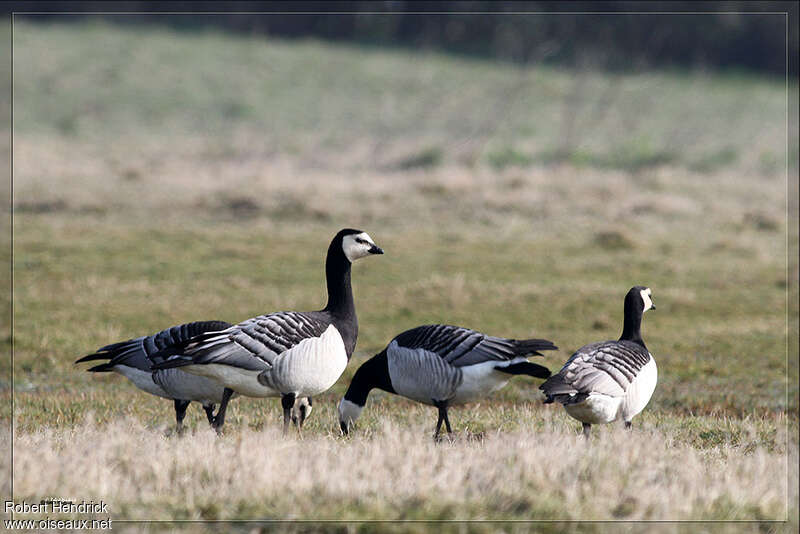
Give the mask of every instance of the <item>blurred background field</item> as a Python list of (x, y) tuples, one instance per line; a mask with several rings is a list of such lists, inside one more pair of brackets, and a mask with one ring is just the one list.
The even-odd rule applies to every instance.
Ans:
[[(404, 329), (430, 322), (456, 323), (506, 337), (549, 337), (561, 348), (543, 361), (555, 371), (573, 350), (590, 341), (615, 338), (621, 330), (622, 298), (633, 284), (649, 285), (658, 309), (644, 318), (643, 335), (659, 366), (659, 385), (640, 423), (649, 435), (662, 435), (707, 459), (762, 454), (775, 473), (795, 449), (798, 396), (797, 351), (797, 304), (797, 130), (787, 119), (789, 99), (797, 100), (797, 85), (769, 72), (682, 67), (616, 69), (519, 61), (305, 38), (289, 40), (203, 28), (183, 31), (157, 24), (127, 25), (93, 19), (69, 21), (31, 17), (14, 21), (14, 428), (26, 444), (45, 431), (70, 451), (70, 432), (99, 431), (121, 417), (161, 440), (172, 423), (171, 403), (141, 393), (120, 376), (91, 376), (71, 363), (99, 346), (193, 320), (238, 320), (279, 309), (316, 309), (324, 305), (323, 254), (332, 235), (345, 225), (365, 229), (387, 253), (354, 266), (353, 282), (361, 329), (355, 355), (339, 383), (316, 402), (305, 445), (336, 442), (335, 404), (358, 365)], [(658, 518), (673, 511), (680, 519), (764, 519), (785, 517), (786, 508), (743, 478), (737, 484), (754, 490), (680, 510), (648, 509), (619, 495), (615, 514), (593, 507), (558, 508), (559, 492), (544, 495), (552, 509), (447, 503), (428, 509), (439, 518)], [(563, 439), (578, 426), (560, 411), (540, 404), (535, 382), (517, 378), (489, 400), (451, 413), (463, 448), (498, 445), (505, 431)], [(431, 411), (379, 393), (370, 402), (357, 432), (383, 445), (386, 422), (413, 432), (425, 448), (436, 419)], [(223, 497), (214, 510), (176, 499), (164, 508), (132, 493), (115, 495), (127, 517), (281, 517), (283, 511), (258, 502), (237, 507)], [(269, 454), (280, 414), (276, 400), (241, 399), (231, 405), (224, 440), (265, 439), (263, 453)], [(363, 517), (399, 518), (393, 508), (358, 495), (347, 501)], [(354, 518), (329, 503), (311, 499), (294, 517)], [(201, 410), (190, 407), (187, 421), (200, 434), (207, 432)], [(615, 427), (599, 430), (601, 443), (615, 443)], [(496, 483), (491, 480), (483, 493), (502, 500)], [(1, 394), (8, 400), (12, 384), (4, 380)], [(797, 506), (788, 511), (796, 527)]]

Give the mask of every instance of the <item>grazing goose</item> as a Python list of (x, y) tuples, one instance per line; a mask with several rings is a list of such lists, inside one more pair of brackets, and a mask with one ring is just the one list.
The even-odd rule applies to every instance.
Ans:
[(517, 340), (494, 337), (466, 328), (446, 325), (427, 325), (414, 328), (397, 335), (383, 351), (367, 361), (357, 370), (347, 391), (338, 408), (341, 431), (347, 435), (350, 426), (359, 416), (372, 389), (377, 388), (438, 408), (438, 418), (434, 439), (438, 436), (443, 421), (448, 433), (452, 432), (447, 411), (450, 405), (468, 403), (503, 387), (512, 375), (523, 374), (539, 378), (547, 378), (551, 374), (547, 368), (527, 361), (527, 355), (542, 355), (537, 351), (558, 349), (551, 341), (540, 339)]
[(546, 396), (545, 403), (560, 402), (568, 414), (583, 423), (583, 434), (588, 438), (592, 424), (608, 423), (620, 418), (624, 420), (626, 428), (631, 429), (631, 419), (643, 410), (653, 394), (657, 380), (657, 370), (655, 361), (642, 340), (640, 328), (643, 312), (655, 308), (651, 298), (651, 289), (641, 286), (635, 286), (626, 294), (624, 306), (624, 327), (620, 340), (594, 343), (583, 346), (569, 358), (559, 373), (552, 376), (540, 386)]
[(126, 377), (140, 389), (148, 393), (175, 401), (174, 405), (178, 432), (182, 431), (182, 424), (190, 401), (196, 401), (201, 403), (210, 424), (215, 427), (214, 404), (221, 402), (224, 388), (219, 384), (206, 378), (188, 374), (176, 369), (153, 371), (148, 358), (165, 349), (208, 331), (215, 331), (229, 327), (229, 323), (218, 321), (195, 322), (174, 326), (155, 334), (108, 345), (101, 348), (94, 353), (79, 359), (74, 363), (101, 360), (109, 360), (104, 363), (88, 368), (88, 372), (116, 372)]
[[(108, 345), (101, 348), (94, 353), (79, 359), (75, 363), (100, 360), (109, 360), (88, 369), (89, 372), (116, 372), (126, 377), (140, 389), (157, 396), (173, 400), (176, 415), (177, 431), (181, 432), (186, 411), (191, 401), (200, 402), (212, 427), (220, 432), (222, 424), (217, 425), (213, 413), (215, 403), (221, 402), (224, 387), (212, 380), (173, 369), (153, 371), (148, 357), (156, 355), (160, 351), (207, 331), (216, 331), (232, 326), (228, 323), (219, 321), (196, 322), (174, 326), (155, 334)], [(311, 412), (311, 399), (302, 398), (298, 400), (292, 411), (292, 420), (300, 429)]]
[(320, 311), (305, 312), (285, 311), (255, 317), (223, 330), (202, 334), (163, 353), (164, 360), (153, 365), (158, 369), (178, 367), (190, 373), (212, 378), (225, 386), (225, 393), (216, 417), (224, 419), (228, 399), (233, 392), (252, 397), (282, 397), (284, 432), (287, 431), (291, 410), (296, 398), (316, 395), (329, 389), (342, 374), (356, 345), (358, 326), (351, 284), (351, 263), (359, 258), (384, 253), (364, 231), (345, 229), (336, 234), (329, 246), (325, 266), (328, 295), (327, 305)]
[[(173, 400), (176, 414), (177, 431), (181, 432), (186, 411), (191, 401), (201, 402), (211, 427), (220, 432), (224, 419), (217, 420), (213, 413), (215, 404), (221, 402), (225, 388), (217, 382), (204, 377), (189, 374), (176, 369), (153, 370), (149, 358), (156, 357), (159, 352), (170, 348), (197, 335), (210, 331), (217, 331), (230, 327), (230, 323), (219, 321), (204, 321), (174, 326), (155, 334), (108, 345), (101, 348), (94, 353), (79, 359), (74, 363), (101, 360), (109, 360), (102, 364), (89, 368), (88, 372), (116, 372), (126, 377), (140, 389), (157, 396)], [(292, 420), (300, 429), (311, 412), (312, 398), (300, 398), (292, 409)]]

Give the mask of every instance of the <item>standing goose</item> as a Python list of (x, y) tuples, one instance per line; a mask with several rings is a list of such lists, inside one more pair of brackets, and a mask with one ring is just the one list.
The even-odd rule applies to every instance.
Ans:
[(397, 335), (383, 351), (367, 361), (357, 370), (338, 409), (341, 431), (347, 435), (350, 426), (359, 416), (372, 389), (377, 388), (438, 408), (438, 418), (434, 438), (438, 437), (441, 426), (444, 421), (448, 434), (452, 432), (447, 411), (450, 405), (468, 403), (503, 387), (512, 375), (523, 374), (539, 378), (547, 378), (551, 374), (547, 368), (527, 361), (527, 355), (542, 355), (537, 351), (558, 349), (551, 341), (540, 339), (515, 340), (489, 336), (467, 328), (445, 325), (427, 325), (414, 328)]
[(250, 397), (282, 397), (284, 432), (287, 431), (291, 410), (296, 398), (316, 395), (329, 389), (342, 374), (356, 345), (358, 326), (351, 284), (351, 263), (365, 256), (383, 253), (366, 232), (344, 228), (330, 242), (325, 265), (328, 295), (327, 305), (320, 311), (305, 312), (285, 311), (254, 317), (224, 330), (204, 333), (161, 354), (164, 359), (153, 366), (157, 369), (179, 368), (190, 373), (211, 378), (225, 386), (225, 392), (216, 418), (224, 421), (227, 403), (233, 391)]
[[(180, 433), (183, 429), (183, 421), (187, 409), (191, 401), (200, 402), (212, 427), (219, 432), (225, 419), (217, 421), (213, 413), (215, 404), (222, 402), (224, 387), (215, 381), (201, 376), (192, 375), (176, 369), (153, 370), (149, 357), (157, 358), (158, 354), (205, 332), (222, 330), (232, 325), (222, 321), (203, 321), (174, 326), (152, 335), (137, 338), (104, 346), (94, 353), (76, 360), (75, 364), (88, 361), (107, 360), (106, 362), (89, 368), (88, 372), (116, 372), (126, 377), (140, 389), (153, 395), (173, 400), (176, 416), (176, 430)], [(311, 398), (298, 399), (292, 410), (292, 420), (300, 429), (311, 412)]]
[(153, 371), (148, 358), (159, 352), (205, 332), (223, 329), (232, 325), (221, 321), (205, 321), (188, 323), (171, 327), (155, 334), (108, 345), (101, 348), (94, 353), (79, 359), (74, 363), (101, 360), (108, 361), (90, 368), (88, 372), (116, 372), (124, 376), (140, 389), (148, 393), (175, 401), (174, 405), (178, 432), (182, 431), (182, 426), (186, 411), (191, 401), (201, 402), (210, 425), (215, 426), (214, 405), (222, 400), (224, 387), (215, 382), (203, 377), (188, 374), (176, 369)]
[(583, 434), (588, 438), (592, 424), (608, 423), (620, 418), (624, 420), (626, 428), (632, 428), (631, 419), (642, 411), (651, 398), (657, 383), (657, 370), (655, 361), (645, 345), (640, 331), (643, 312), (656, 308), (652, 301), (650, 288), (635, 285), (626, 295), (624, 306), (624, 327), (620, 340), (594, 343), (583, 346), (569, 358), (559, 373), (552, 376), (540, 386), (546, 397), (545, 403), (560, 402), (568, 414), (583, 423)]
[[(201, 402), (211, 427), (220, 432), (224, 420), (217, 421), (213, 413), (215, 404), (222, 402), (224, 387), (215, 381), (204, 377), (186, 373), (178, 369), (153, 370), (149, 358), (157, 358), (160, 353), (205, 332), (222, 330), (233, 325), (222, 321), (205, 321), (184, 324), (171, 327), (155, 334), (108, 345), (99, 349), (94, 353), (79, 359), (74, 363), (101, 360), (109, 360), (86, 370), (90, 372), (116, 372), (126, 377), (140, 389), (148, 393), (174, 401), (177, 425), (176, 430), (180, 433), (183, 429), (183, 421), (187, 409), (191, 401)], [(300, 429), (312, 411), (311, 398), (300, 398), (292, 409), (292, 420)]]

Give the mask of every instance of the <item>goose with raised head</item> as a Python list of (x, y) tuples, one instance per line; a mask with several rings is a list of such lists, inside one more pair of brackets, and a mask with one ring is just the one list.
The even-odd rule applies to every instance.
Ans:
[(651, 289), (643, 286), (634, 286), (625, 296), (623, 332), (619, 340), (593, 343), (581, 347), (569, 358), (560, 371), (552, 376), (540, 386), (546, 397), (545, 403), (560, 402), (570, 416), (582, 422), (583, 434), (588, 438), (592, 424), (604, 424), (621, 418), (629, 430), (632, 426), (631, 419), (642, 411), (648, 403), (655, 389), (657, 381), (657, 367), (641, 336), (641, 323), (644, 312), (655, 308), (652, 299)]
[(355, 348), (358, 332), (358, 324), (351, 284), (351, 264), (359, 258), (383, 253), (368, 234), (360, 230), (342, 229), (329, 244), (325, 265), (328, 297), (327, 305), (321, 310), (308, 312), (286, 311), (257, 316), (223, 330), (205, 333), (159, 355), (164, 360), (154, 364), (156, 369), (179, 368), (190, 373), (211, 378), (225, 386), (225, 393), (216, 417), (224, 419), (228, 399), (233, 392), (252, 397), (281, 397), (285, 433), (296, 398), (313, 396), (328, 390), (342, 374)]
[(539, 351), (558, 349), (551, 341), (540, 339), (515, 340), (495, 337), (463, 327), (436, 324), (416, 327), (397, 335), (385, 349), (364, 363), (356, 372), (338, 408), (341, 431), (346, 434), (363, 409), (370, 391), (376, 388), (436, 407), (438, 416), (434, 438), (438, 437), (443, 422), (448, 433), (452, 431), (447, 411), (450, 406), (475, 401), (505, 386), (511, 376), (520, 374), (541, 378), (549, 378), (550, 372), (546, 367), (527, 361), (528, 356), (542, 355)]

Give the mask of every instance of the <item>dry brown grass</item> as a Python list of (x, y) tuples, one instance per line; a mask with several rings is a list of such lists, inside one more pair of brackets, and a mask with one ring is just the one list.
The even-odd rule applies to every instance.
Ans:
[(122, 420), (99, 427), (89, 422), (62, 429), (47, 428), (15, 438), (15, 498), (31, 501), (47, 497), (106, 500), (116, 518), (139, 519), (195, 518), (414, 519), (654, 519), (665, 520), (786, 519), (787, 499), (797, 499), (797, 487), (787, 487), (788, 468), (797, 480), (797, 444), (772, 450), (749, 447), (750, 440), (701, 450), (676, 440), (649, 423), (628, 434), (621, 427), (599, 432), (588, 443), (573, 430), (560, 424), (561, 414), (535, 412), (524, 406), (514, 415), (527, 423), (514, 432), (459, 433), (453, 442), (433, 443), (426, 428), (384, 422), (379, 427), (345, 439), (334, 433), (283, 437), (272, 423), (260, 431), (243, 430), (220, 438), (207, 428), (184, 437), (165, 437), (162, 431), (147, 429), (135, 420)]

